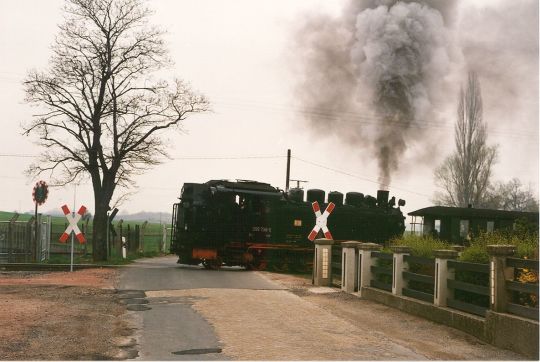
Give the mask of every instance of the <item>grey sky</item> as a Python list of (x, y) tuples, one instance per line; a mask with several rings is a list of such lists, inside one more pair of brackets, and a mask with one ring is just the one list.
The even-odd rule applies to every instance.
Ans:
[[(120, 207), (123, 212), (150, 211), (170, 211), (184, 182), (204, 182), (211, 179), (254, 179), (285, 188), (286, 149), (291, 147), (293, 155), (291, 178), (310, 181), (305, 187), (344, 192), (352, 190), (374, 195), (378, 187), (377, 163), (373, 156), (344, 141), (330, 129), (311, 127), (294, 91), (300, 76), (298, 53), (294, 48), (294, 38), (306, 14), (323, 13), (337, 18), (349, 1), (243, 1), (195, 0), (191, 1), (153, 0), (148, 5), (156, 11), (151, 21), (167, 30), (166, 41), (175, 66), (167, 71), (192, 83), (193, 87), (208, 95), (214, 112), (189, 118), (184, 124), (187, 134), (173, 133), (169, 135), (173, 160), (168, 160), (136, 179), (139, 189)], [(505, 181), (517, 176), (524, 184), (530, 184), (538, 195), (538, 4), (534, 1), (515, 1), (463, 1), (458, 3), (454, 25), (463, 57), (461, 66), (468, 65), (478, 71), (484, 99), (484, 116), (489, 128), (488, 142), (500, 144), (500, 155), (493, 179)], [(20, 123), (30, 120), (32, 109), (23, 102), (22, 80), (29, 69), (44, 69), (47, 65), (49, 50), (61, 19), (62, 0), (1, 0), (0, 5), (0, 100), (3, 130), (0, 134), (0, 180), (3, 190), (0, 196), (0, 210), (32, 210), (31, 189), (34, 182), (22, 174), (33, 158), (4, 155), (37, 155), (41, 150), (32, 144), (32, 139), (21, 135)], [(405, 152), (400, 168), (392, 177), (390, 193), (407, 201), (406, 212), (430, 205), (434, 190), (433, 170), (453, 149), (453, 117), (459, 84), (456, 77), (444, 90), (448, 100), (440, 110), (442, 123), (425, 133), (426, 142), (417, 142)], [(51, 189), (50, 199), (41, 209), (48, 210), (73, 203), (73, 187)], [(77, 202), (93, 209), (93, 196), (88, 183), (77, 187)], [(437, 152), (433, 152), (432, 144), (438, 144)], [(244, 158), (259, 156), (275, 158)], [(40, 178), (48, 182), (47, 174)]]

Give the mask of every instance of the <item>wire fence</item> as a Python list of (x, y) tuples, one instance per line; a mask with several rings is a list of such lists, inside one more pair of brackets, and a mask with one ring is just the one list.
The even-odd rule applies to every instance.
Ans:
[[(46, 262), (51, 259), (55, 261), (71, 254), (71, 242), (73, 238), (73, 252), (76, 257), (88, 257), (92, 255), (93, 247), (91, 220), (79, 223), (79, 227), (86, 239), (86, 243), (81, 243), (72, 234), (65, 243), (60, 242), (60, 237), (68, 227), (68, 222), (51, 222), (51, 217), (39, 215), (38, 231), (36, 235), (36, 224), (34, 218), (27, 221), (0, 221), (0, 263), (37, 262)], [(170, 227), (165, 224), (155, 224), (146, 222), (126, 222), (120, 220), (113, 223), (108, 234), (108, 253), (110, 257), (122, 257), (122, 245), (126, 247), (128, 256), (162, 253), (168, 253), (170, 246)]]

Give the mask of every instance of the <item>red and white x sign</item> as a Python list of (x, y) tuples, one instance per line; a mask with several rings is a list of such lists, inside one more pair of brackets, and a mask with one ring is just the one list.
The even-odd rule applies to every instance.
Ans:
[(62, 210), (68, 220), (69, 225), (65, 231), (60, 237), (59, 241), (63, 243), (66, 242), (72, 230), (75, 234), (75, 235), (81, 244), (85, 243), (86, 239), (80, 230), (77, 224), (86, 211), (86, 206), (81, 206), (78, 212), (73, 217), (67, 205), (63, 205)]
[(335, 204), (331, 202), (328, 205), (325, 211), (321, 215), (320, 207), (317, 201), (312, 203), (312, 207), (315, 213), (316, 217), (316, 224), (307, 238), (311, 241), (315, 239), (319, 231), (321, 228), (324, 234), (325, 238), (329, 239), (333, 239), (332, 235), (327, 227), (327, 221), (328, 217), (335, 208)]

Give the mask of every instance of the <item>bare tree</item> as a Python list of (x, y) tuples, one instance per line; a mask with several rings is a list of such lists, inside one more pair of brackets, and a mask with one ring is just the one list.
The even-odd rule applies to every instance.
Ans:
[(514, 178), (506, 183), (498, 182), (489, 189), (486, 207), (505, 210), (516, 211), (523, 211), (538, 212), (539, 206), (538, 201), (530, 187), (526, 188), (524, 186), (519, 179)]
[(44, 72), (31, 71), (24, 82), (27, 102), (39, 107), (39, 111), (30, 124), (24, 126), (26, 134), (36, 134), (39, 138), (36, 142), (45, 148), (43, 155), (28, 171), (34, 176), (49, 171), (52, 181), (59, 185), (67, 184), (85, 176), (89, 177), (93, 185), (95, 206), (93, 228), (93, 260), (107, 260), (106, 241), (107, 210), (117, 188), (133, 184), (133, 176), (160, 162), (160, 158), (167, 155), (163, 133), (170, 129), (180, 129), (182, 121), (191, 114), (207, 111), (209, 107), (207, 99), (191, 90), (190, 86), (181, 80), (170, 82), (155, 79), (155, 73), (171, 65), (162, 38), (162, 31), (147, 24), (151, 13), (139, 0), (67, 0), (64, 8), (65, 20), (53, 45), (49, 69)]
[(468, 76), (466, 91), (460, 90), (457, 118), (455, 129), (455, 139), (456, 151), (448, 157), (444, 161), (435, 171), (435, 179), (438, 186), (442, 187), (443, 191), (435, 194), (434, 200), (435, 204), (462, 207), (466, 207), (471, 204), (480, 208), (485, 200), (490, 181), (492, 166), (496, 160), (497, 146), (486, 146), (487, 136), (486, 126), (482, 118), (482, 101), (479, 81), (475, 73), (471, 72)]

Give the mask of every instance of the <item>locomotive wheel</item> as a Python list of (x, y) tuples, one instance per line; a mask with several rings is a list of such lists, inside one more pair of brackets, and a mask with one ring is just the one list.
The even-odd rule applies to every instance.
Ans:
[(297, 272), (295, 273), (303, 274), (307, 273), (311, 271), (311, 267), (310, 266), (305, 260), (301, 259), (292, 265), (292, 271)]
[(282, 272), (280, 273), (288, 272), (290, 268), (290, 262), (288, 257), (286, 256), (281, 259), (281, 260), (273, 262), (272, 265), (272, 270), (276, 271), (277, 272)]
[(217, 270), (221, 268), (222, 263), (220, 258), (216, 258), (218, 259), (207, 260), (203, 260), (202, 265), (203, 263), (204, 268), (210, 270)]
[(305, 255), (299, 253), (297, 254), (296, 254), (290, 266), (291, 271), (295, 273), (303, 274), (307, 273), (311, 271), (311, 262), (310, 258)]
[(263, 259), (255, 258), (249, 263), (246, 266), (248, 270), (255, 270), (259, 271), (264, 270), (267, 268), (267, 260)]

